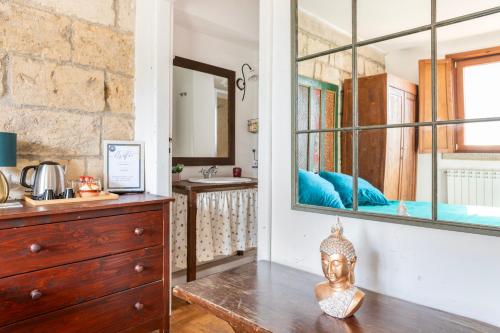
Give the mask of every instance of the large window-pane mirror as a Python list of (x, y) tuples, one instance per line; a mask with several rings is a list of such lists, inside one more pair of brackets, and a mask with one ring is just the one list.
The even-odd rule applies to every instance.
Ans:
[(187, 165), (234, 165), (234, 123), (235, 101), (235, 72), (221, 68), (183, 58), (177, 57), (174, 59), (173, 76), (173, 114), (172, 118), (173, 140), (172, 150), (173, 158), (173, 163), (181, 163)]
[(296, 209), (319, 210), (329, 213), (471, 232), (500, 235), (500, 174), (500, 108), (496, 102), (500, 73), (500, 1), (478, 1), (471, 3), (442, 0), (373, 1), (358, 0), (320, 1), (297, 0), (294, 4), (297, 14), (293, 24), (295, 62), (293, 68), (296, 87), (294, 91), (293, 144), (295, 160), (293, 164), (293, 195)]

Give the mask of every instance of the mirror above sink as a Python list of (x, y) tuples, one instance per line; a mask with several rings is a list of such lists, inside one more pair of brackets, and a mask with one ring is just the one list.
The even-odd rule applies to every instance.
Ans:
[(173, 64), (173, 136), (173, 164), (182, 164), (188, 166), (219, 165), (235, 165), (235, 72), (230, 70), (183, 58), (175, 57)]

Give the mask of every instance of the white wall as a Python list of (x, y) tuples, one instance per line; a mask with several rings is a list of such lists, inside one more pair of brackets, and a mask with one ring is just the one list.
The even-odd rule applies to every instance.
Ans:
[[(354, 244), (358, 253), (357, 280), (359, 286), (413, 302), (500, 325), (500, 286), (498, 278), (500, 274), (500, 239), (493, 237), (354, 219), (343, 219), (345, 234)], [(272, 229), (270, 252), (258, 254), (261, 259), (269, 255), (274, 261), (321, 275), (319, 244), (328, 234), (335, 217), (291, 210), (291, 154), (290, 123), (291, 119), (290, 58), (290, 1), (284, 0), (261, 1), (261, 34), (272, 38), (272, 51), (261, 49), (261, 68), (270, 68), (265, 77), (265, 85), (261, 84), (261, 96), (271, 96), (270, 109), (260, 111), (269, 113), (271, 131), (261, 131), (260, 138), (262, 145), (270, 144), (272, 154), (261, 154), (261, 167), (266, 166), (261, 172), (270, 173), (270, 179), (260, 179), (260, 195), (269, 196), (272, 203), (270, 220), (261, 220), (259, 215), (259, 236), (267, 235), (261, 228)], [(259, 237), (259, 244), (266, 241)], [(261, 40), (262, 45), (268, 45), (265, 41)], [(265, 23), (269, 20), (273, 22), (269, 25)], [(269, 101), (261, 101), (262, 106)], [(313, 285), (305, 287), (314, 289)]]
[(259, 26), (258, 22), (259, 12), (259, 0), (212, 0), (208, 1), (204, 0), (184, 0), (175, 2), (175, 22), (185, 27), (206, 33), (213, 36), (218, 36), (224, 40), (239, 43), (246, 45), (251, 44), (256, 48), (259, 40), (258, 38)]
[[(249, 63), (258, 73), (258, 49), (253, 45), (245, 46), (239, 43), (232, 42), (190, 30), (175, 24), (174, 29), (174, 55), (206, 63), (235, 71), (237, 78), (241, 76), (241, 66), (245, 63)], [(235, 120), (236, 142), (236, 158), (235, 165), (243, 168), (243, 176), (257, 177), (257, 170), (251, 168), (253, 160), (253, 156), (252, 149), (257, 149), (257, 135), (247, 132), (247, 120), (257, 118), (258, 116), (258, 81), (247, 81), (247, 93), (244, 101), (241, 101), (242, 93), (236, 88), (236, 115)], [(202, 167), (186, 167), (182, 175), (183, 178), (188, 178), (194, 176), (199, 176), (199, 171)], [(232, 166), (221, 166), (217, 175), (232, 175)]]
[(172, 5), (169, 0), (152, 0), (136, 2), (135, 56), (135, 68), (136, 72), (135, 79), (135, 140), (145, 141), (145, 173), (146, 191), (156, 194), (166, 195), (170, 193), (171, 161), (169, 151), (170, 118), (171, 98), (171, 67), (172, 56), (171, 47), (172, 41), (171, 37)]

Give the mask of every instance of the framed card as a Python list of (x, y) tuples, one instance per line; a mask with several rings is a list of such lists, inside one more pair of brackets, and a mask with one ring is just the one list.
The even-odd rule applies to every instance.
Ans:
[(118, 141), (104, 140), (103, 144), (104, 160), (104, 189), (109, 192), (118, 193), (145, 192), (145, 188), (144, 179), (145, 179), (144, 164), (144, 143), (135, 141)]

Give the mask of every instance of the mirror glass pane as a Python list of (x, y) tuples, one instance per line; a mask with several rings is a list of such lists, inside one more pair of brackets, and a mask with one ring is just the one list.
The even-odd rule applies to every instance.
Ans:
[(342, 46), (349, 45), (352, 43), (351, 4), (351, 0), (298, 0), (298, 24), (297, 28), (298, 32), (297, 38), (298, 42), (298, 56), (300, 57), (313, 54)]
[[(417, 128), (410, 127), (365, 130), (359, 131), (359, 157), (358, 170), (360, 178), (359, 183), (359, 211), (388, 215), (397, 215), (417, 218), (432, 219), (432, 166), (430, 156), (423, 156), (418, 153), (417, 135), (421, 131), (428, 131), (432, 139), (432, 131), (430, 126)], [(349, 146), (346, 152), (349, 153)]]
[(173, 137), (173, 157), (229, 157), (229, 114), (228, 91), (228, 79), (210, 74), (174, 66), (173, 73), (173, 117), (172, 121)]
[(500, 117), (500, 108), (497, 101), (498, 88), (500, 84), (500, 14), (497, 14), (444, 27), (437, 29), (438, 51), (438, 60), (437, 77), (439, 81), (438, 92), (438, 115), (441, 120), (454, 119), (474, 119), (496, 117)]
[[(441, 21), (477, 12), (500, 6), (500, 0), (482, 0), (468, 1), (446, 0), (437, 0), (436, 5), (436, 17), (438, 22)], [(476, 25), (475, 30), (479, 30), (483, 28)]]
[[(430, 32), (423, 32), (358, 48), (358, 91), (359, 125), (362, 126), (411, 123), (417, 122), (419, 118), (419, 112), (425, 111), (425, 106), (430, 107), (432, 102), (428, 99), (431, 95), (430, 81), (424, 85), (420, 84), (420, 80), (431, 79), (429, 75), (421, 75), (420, 64), (431, 56), (430, 50), (431, 40)], [(428, 91), (419, 91), (419, 87), (427, 87)], [(421, 103), (419, 104), (419, 94)]]
[(358, 41), (366, 40), (426, 25), (431, 23), (431, 0), (380, 0), (376, 1), (370, 0), (358, 0)]
[[(478, 225), (500, 227), (500, 145), (499, 134), (491, 135), (492, 130), (498, 133), (500, 129), (500, 122), (481, 122), (459, 125), (444, 125), (438, 127), (446, 127), (447, 131), (458, 136), (462, 134), (471, 138), (470, 153), (438, 153), (438, 202), (438, 219), (440, 220)], [(438, 138), (442, 140), (446, 138)]]
[[(343, 90), (351, 88), (352, 56), (351, 51), (345, 51), (305, 61), (299, 62), (298, 67), (298, 103), (297, 126), (297, 130), (312, 129), (329, 129), (341, 127), (345, 127), (345, 123), (341, 118), (343, 108), (350, 106), (344, 104)], [(349, 105), (351, 105), (352, 100), (348, 100)]]
[(342, 161), (343, 155), (341, 151), (341, 143), (352, 138), (351, 132), (334, 131), (336, 132), (318, 133), (298, 134), (296, 143), (297, 183), (297, 202), (305, 205), (325, 207), (339, 209), (352, 209), (352, 169), (347, 171), (343, 170)]

